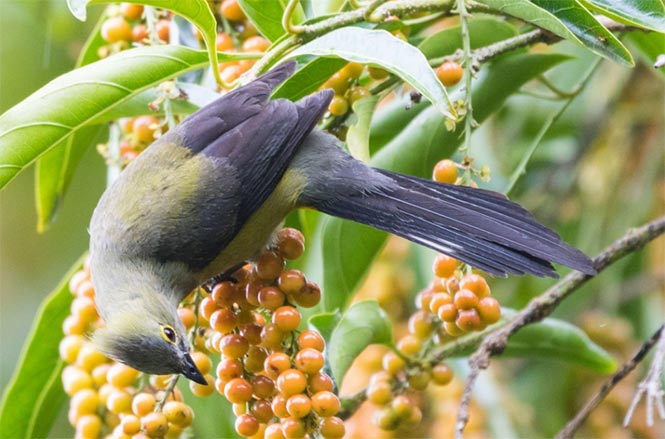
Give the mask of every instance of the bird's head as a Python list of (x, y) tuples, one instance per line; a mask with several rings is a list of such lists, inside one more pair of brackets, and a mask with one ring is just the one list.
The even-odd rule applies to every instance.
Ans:
[(185, 329), (174, 307), (157, 297), (135, 299), (128, 303), (119, 304), (118, 308), (106, 318), (106, 327), (96, 330), (92, 340), (97, 349), (112, 359), (149, 374), (181, 374), (191, 380), (201, 384), (207, 384), (206, 380), (195, 364), (189, 352)]

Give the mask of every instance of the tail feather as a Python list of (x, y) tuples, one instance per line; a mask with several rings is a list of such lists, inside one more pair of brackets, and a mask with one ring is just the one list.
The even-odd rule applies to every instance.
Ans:
[(378, 190), (332, 199), (319, 203), (316, 208), (326, 213), (370, 225), (384, 231), (390, 232), (454, 257), (493, 275), (502, 276), (509, 274), (528, 274), (557, 277), (551, 262), (559, 263), (589, 274), (595, 273), (590, 259), (578, 250), (562, 241), (556, 233), (538, 223), (528, 211), (499, 194), (488, 191), (443, 184), (385, 171), (377, 171), (391, 179), (394, 183)]

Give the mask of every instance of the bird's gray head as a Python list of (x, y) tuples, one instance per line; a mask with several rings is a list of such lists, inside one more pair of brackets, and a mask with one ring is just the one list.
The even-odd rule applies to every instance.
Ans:
[(118, 304), (118, 308), (106, 318), (106, 327), (96, 331), (92, 340), (97, 349), (112, 359), (149, 374), (181, 374), (189, 379), (201, 384), (207, 384), (206, 380), (197, 368), (190, 355), (184, 327), (176, 311), (168, 302), (157, 297), (134, 299), (127, 303)]

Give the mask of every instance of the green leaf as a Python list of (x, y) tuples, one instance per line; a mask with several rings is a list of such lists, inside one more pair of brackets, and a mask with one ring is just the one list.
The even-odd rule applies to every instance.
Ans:
[(59, 344), (63, 336), (61, 329), (65, 319), (70, 312), (70, 307), (73, 297), (68, 287), (69, 278), (82, 266), (84, 257), (81, 257), (63, 278), (55, 289), (46, 297), (37, 313), (30, 333), (12, 377), (4, 392), (0, 406), (0, 437), (23, 438), (46, 437), (66, 398), (60, 379), (64, 364), (59, 355)]
[[(579, 365), (601, 373), (612, 373), (616, 368), (616, 363), (613, 357), (589, 338), (580, 328), (567, 322), (553, 318), (547, 318), (543, 321), (525, 326), (509, 338), (506, 349), (503, 353), (502, 357), (539, 358), (553, 359)], [(478, 348), (484, 337), (517, 313), (517, 311), (502, 307), (502, 322), (489, 327), (481, 333), (474, 333), (461, 336), (454, 341), (448, 354), (449, 357), (464, 357), (470, 355)]]
[[(265, 38), (273, 42), (286, 33), (281, 23), (288, 0), (239, 0), (239, 4), (247, 16)], [(297, 24), (301, 22), (306, 18), (302, 8), (299, 4), (292, 15), (292, 23)]]
[[(156, 46), (131, 49), (60, 76), (0, 116), (0, 189), (29, 165), (45, 153), (87, 125), (101, 122), (108, 113), (147, 89), (166, 80), (189, 71), (204, 67), (207, 63), (207, 55), (203, 52), (179, 46)], [(222, 60), (237, 59), (238, 55), (220, 54)]]
[(392, 325), (384, 311), (380, 307), (376, 301), (370, 300), (353, 304), (344, 314), (330, 336), (330, 342), (327, 349), (333, 376), (336, 383), (341, 384), (346, 373), (355, 358), (370, 344), (390, 344), (392, 340)]
[(348, 61), (338, 58), (327, 58), (322, 57), (316, 58), (299, 69), (288, 79), (275, 90), (272, 95), (272, 99), (281, 98), (285, 98), (294, 101), (298, 100), (317, 90), (334, 73), (346, 65)]
[[(651, 66), (653, 66), (658, 56), (664, 52), (663, 48), (665, 47), (665, 34), (653, 33), (632, 32), (626, 36), (627, 40), (635, 46), (638, 50), (638, 52), (647, 63)], [(656, 69), (661, 75), (665, 75), (665, 68)]]
[(579, 365), (601, 373), (612, 373), (616, 368), (616, 363), (611, 355), (595, 343), (579, 328), (562, 320), (548, 318), (539, 323), (526, 326), (519, 331), (510, 338), (504, 355), (514, 357), (533, 357), (555, 359)]
[(618, 22), (649, 29), (660, 32), (665, 32), (665, 6), (661, 0), (582, 0), (589, 8), (600, 12), (608, 16)]
[(309, 328), (315, 330), (320, 333), (328, 345), (333, 331), (340, 321), (343, 315), (337, 310), (333, 312), (320, 313), (310, 316), (307, 322)]
[[(207, 1), (208, 0), (190, 0), (184, 1), (162, 0), (138, 0), (133, 3), (136, 3), (169, 10), (183, 17), (188, 20), (200, 30), (207, 48), (211, 69), (217, 83), (222, 83), (217, 65), (218, 59), (216, 46), (217, 24), (215, 17)], [(82, 21), (86, 20), (87, 13), (86, 8), (89, 5), (109, 3), (109, 0), (67, 0), (67, 4), (72, 14), (78, 19)]]
[(350, 152), (355, 158), (364, 162), (368, 162), (370, 158), (369, 145), (369, 130), (372, 117), (379, 99), (379, 95), (373, 95), (358, 100), (352, 104), (353, 112), (357, 119), (356, 123), (350, 126), (348, 130), (346, 141)]
[[(387, 234), (367, 226), (333, 217), (324, 217), (319, 222), (317, 236), (322, 248), (320, 253), (310, 252), (303, 264), (309, 277), (320, 284), (324, 293), (320, 309), (324, 311), (331, 311), (337, 308), (344, 308), (364, 277), (369, 266), (385, 242)], [(433, 107), (426, 107), (410, 123), (375, 155), (370, 162), (372, 166), (426, 178), (430, 177), (433, 167), (438, 161), (451, 155), (461, 143), (463, 126), (459, 124), (455, 132), (448, 132), (444, 125), (445, 117)], [(499, 59), (480, 72), (473, 87), (474, 118), (480, 123), (500, 108), (508, 97), (519, 90), (523, 84), (567, 59), (564, 55), (523, 53)], [(457, 92), (454, 98), (461, 98), (461, 93)]]
[(411, 85), (432, 103), (443, 114), (452, 119), (456, 118), (446, 91), (436, 77), (427, 60), (418, 49), (383, 30), (372, 30), (355, 27), (345, 27), (333, 31), (302, 46), (289, 54), (290, 58), (305, 55), (336, 56), (351, 61), (383, 68), (398, 76)]
[(35, 170), (35, 190), (37, 218), (37, 230), (41, 233), (47, 230), (48, 226), (55, 221), (56, 215), (62, 203), (63, 198), (78, 165), (83, 156), (90, 146), (94, 144), (104, 126), (97, 125), (83, 127), (79, 132), (62, 141), (38, 160)]
[(311, 0), (311, 5), (314, 15), (317, 16), (329, 14), (337, 12), (341, 9), (344, 4), (345, 0)]
[[(101, 127), (84, 127), (82, 132), (69, 137), (39, 159), (36, 165), (35, 176), (35, 194), (37, 218), (37, 230), (41, 233), (45, 231), (50, 223), (54, 221), (57, 213), (75, 170), (78, 164), (86, 151), (94, 142)], [(98, 49), (107, 43), (101, 37), (100, 30), (103, 22), (107, 19), (107, 14), (103, 12), (80, 52), (76, 66), (80, 67), (99, 60)]]
[(551, 32), (561, 37), (575, 42), (603, 57), (628, 66), (633, 66), (634, 62), (629, 52), (618, 40), (614, 35), (601, 25), (585, 7), (578, 0), (518, 0), (507, 2), (503, 0), (478, 0), (482, 3), (504, 14), (518, 18)]

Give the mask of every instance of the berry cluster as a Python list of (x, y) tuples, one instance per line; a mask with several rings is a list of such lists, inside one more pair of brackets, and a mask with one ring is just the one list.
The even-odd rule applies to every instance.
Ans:
[(104, 20), (100, 29), (103, 40), (108, 43), (98, 49), (98, 57), (104, 58), (112, 54), (129, 48), (133, 45), (158, 44), (167, 44), (170, 38), (171, 12), (158, 10), (156, 20), (152, 25), (152, 31), (148, 27), (144, 14), (144, 7), (138, 4), (128, 3), (121, 3), (119, 7), (110, 9), (108, 18)]
[(156, 410), (159, 401), (163, 400), (168, 377), (152, 377), (149, 384), (142, 384), (141, 375), (138, 371), (125, 365), (111, 361), (95, 349), (85, 336), (103, 324), (96, 312), (93, 287), (90, 278), (87, 261), (83, 269), (72, 276), (69, 286), (75, 296), (71, 306), (71, 312), (63, 324), (64, 337), (59, 346), (60, 356), (67, 365), (61, 374), (64, 391), (71, 397), (68, 418), (69, 422), (76, 429), (75, 438), (97, 438), (105, 434), (113, 438), (146, 437), (159, 437), (177, 438), (192, 423), (193, 415), (191, 408), (182, 402), (182, 396), (176, 388), (160, 410)]
[[(334, 386), (332, 379), (323, 371), (325, 342), (318, 332), (308, 330), (298, 331), (301, 321), (301, 315), (294, 305), (313, 307), (320, 301), (321, 293), (317, 285), (307, 281), (302, 272), (294, 269), (285, 269), (285, 260), (298, 258), (304, 250), (304, 237), (295, 229), (285, 228), (278, 233), (274, 247), (259, 256), (254, 265), (247, 265), (233, 273), (231, 279), (216, 282), (196, 307), (196, 301), (192, 300), (179, 310), (183, 322), (189, 329), (193, 324), (198, 310), (199, 324), (195, 346), (202, 352), (194, 353), (194, 360), (210, 385), (204, 386), (190, 382), (190, 388), (195, 395), (206, 396), (216, 390), (230, 401), (237, 417), (235, 425), (237, 433), (246, 437), (293, 438), (316, 434), (325, 438), (341, 438), (344, 434), (344, 422), (336, 416), (340, 408), (340, 401), (333, 392)], [(203, 352), (220, 353), (220, 360), (215, 370), (216, 378), (211, 375), (212, 363), (209, 356)]]
[(349, 63), (338, 71), (333, 74), (321, 87), (321, 89), (333, 89), (335, 94), (328, 108), (329, 112), (334, 116), (341, 116), (347, 113), (351, 105), (358, 100), (370, 95), (369, 91), (366, 87), (359, 85), (359, 79), (364, 70), (364, 65), (356, 63)]

